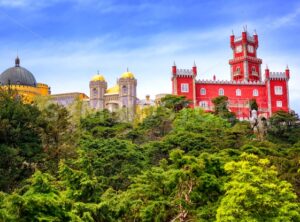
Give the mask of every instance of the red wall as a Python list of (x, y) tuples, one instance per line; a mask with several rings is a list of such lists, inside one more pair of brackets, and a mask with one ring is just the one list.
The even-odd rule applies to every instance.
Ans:
[[(288, 111), (288, 93), (287, 84), (285, 80), (270, 80), (270, 88), (272, 113), (277, 112), (275, 111), (281, 110)], [(282, 88), (282, 95), (275, 95), (275, 86), (281, 86)], [(276, 106), (276, 101), (282, 101), (282, 107), (280, 108)]]
[[(238, 118), (248, 118), (250, 115), (249, 110), (249, 106), (248, 104), (249, 100), (255, 98), (259, 106), (259, 113), (266, 113), (267, 117), (268, 107), (266, 89), (266, 85), (248, 85), (226, 84), (210, 84), (200, 83), (196, 85), (196, 95), (197, 107), (200, 101), (208, 101), (209, 110), (213, 110), (213, 105), (211, 100), (219, 96), (219, 89), (222, 88), (224, 89), (224, 95), (229, 98), (229, 109), (234, 112), (235, 112)], [(206, 88), (206, 95), (201, 95), (200, 92), (201, 88)], [(236, 96), (236, 89), (241, 89), (241, 96)], [(258, 96), (253, 96), (253, 92), (254, 88), (258, 90)]]
[[(182, 95), (191, 100), (193, 100), (193, 78), (191, 77), (177, 77), (177, 91), (178, 95)], [(189, 86), (189, 91), (188, 93), (182, 92), (181, 91), (181, 84), (183, 83), (187, 83)]]

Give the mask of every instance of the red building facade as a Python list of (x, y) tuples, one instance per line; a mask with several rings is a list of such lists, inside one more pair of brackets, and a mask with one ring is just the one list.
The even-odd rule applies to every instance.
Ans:
[(245, 29), (241, 36), (237, 37), (233, 35), (230, 36), (230, 45), (233, 51), (233, 59), (229, 60), (231, 71), (231, 81), (216, 80), (215, 76), (210, 80), (197, 80), (197, 68), (195, 64), (191, 69), (177, 69), (175, 62), (172, 68), (172, 91), (174, 95), (182, 95), (193, 101), (192, 107), (201, 107), (208, 111), (213, 111), (213, 106), (212, 99), (218, 96), (227, 96), (229, 100), (228, 108), (236, 114), (237, 118), (242, 119), (249, 119), (250, 113), (249, 101), (255, 98), (259, 108), (257, 113), (268, 118), (275, 112), (279, 110), (289, 111), (289, 96), (288, 83), (290, 76), (290, 72), (288, 66), (284, 72), (270, 72), (267, 66), (265, 70), (263, 80), (261, 69), (262, 60), (257, 57), (257, 50), (259, 43), (257, 33), (251, 36)]

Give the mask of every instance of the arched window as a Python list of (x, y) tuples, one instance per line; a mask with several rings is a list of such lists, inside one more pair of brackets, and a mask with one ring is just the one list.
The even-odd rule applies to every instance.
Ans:
[(236, 69), (236, 72), (240, 72), (240, 68), (239, 65)]
[(122, 89), (123, 94), (127, 94), (128, 92), (128, 90), (126, 86), (123, 86)]
[(252, 72), (256, 72), (256, 70), (255, 66), (252, 66)]
[(236, 96), (241, 96), (241, 90), (240, 89), (236, 89)]
[(206, 95), (206, 89), (205, 88), (201, 88), (200, 93), (202, 95)]
[(93, 95), (96, 96), (97, 96), (98, 91), (97, 90), (96, 88), (93, 88)]
[(259, 93), (257, 89), (254, 89), (253, 92), (253, 96), (255, 96), (255, 97), (259, 96)]
[(219, 96), (224, 96), (224, 90), (225, 89), (221, 88), (219, 90)]

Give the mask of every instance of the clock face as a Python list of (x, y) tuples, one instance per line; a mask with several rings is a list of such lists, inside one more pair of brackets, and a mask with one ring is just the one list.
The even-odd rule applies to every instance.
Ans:
[(253, 53), (254, 51), (254, 47), (252, 45), (248, 45), (248, 52)]
[(236, 48), (236, 53), (238, 53), (242, 52), (242, 45), (238, 45)]

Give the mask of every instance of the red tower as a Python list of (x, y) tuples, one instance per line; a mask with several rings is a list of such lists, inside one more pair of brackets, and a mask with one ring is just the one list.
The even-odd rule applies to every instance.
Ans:
[(247, 32), (245, 28), (240, 37), (236, 37), (232, 34), (230, 37), (230, 44), (233, 51), (233, 59), (230, 60), (229, 63), (231, 67), (231, 79), (237, 81), (261, 81), (261, 68), (262, 60), (258, 58), (257, 59), (258, 37), (255, 31), (253, 36), (250, 36), (248, 32)]

